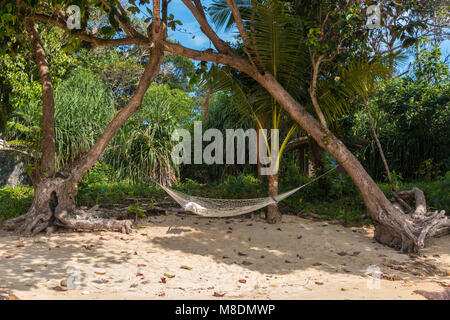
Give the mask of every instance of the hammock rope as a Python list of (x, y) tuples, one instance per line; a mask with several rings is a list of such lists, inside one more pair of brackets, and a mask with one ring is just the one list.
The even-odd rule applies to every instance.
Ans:
[(238, 216), (261, 209), (271, 204), (275, 204), (281, 201), (305, 187), (311, 184), (336, 169), (338, 165), (336, 166), (314, 179), (294, 189), (276, 196), (270, 197), (247, 199), (219, 199), (191, 196), (162, 185), (155, 181), (153, 181), (157, 184), (171, 197), (185, 210), (204, 217), (229, 217)]

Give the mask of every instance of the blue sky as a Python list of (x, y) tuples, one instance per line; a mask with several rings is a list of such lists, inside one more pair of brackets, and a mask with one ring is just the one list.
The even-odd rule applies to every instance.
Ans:
[[(187, 47), (199, 50), (203, 50), (212, 47), (210, 40), (202, 33), (194, 17), (188, 9), (184, 5), (181, 0), (172, 0), (169, 6), (168, 11), (174, 15), (175, 19), (179, 20), (183, 23), (182, 27), (178, 26), (176, 32), (169, 31), (169, 37), (173, 40), (179, 41), (183, 45)], [(232, 31), (224, 32), (219, 30), (218, 34), (224, 41), (235, 41), (235, 38), (238, 33), (236, 27)], [(450, 54), (450, 40), (447, 40), (442, 43), (442, 52), (444, 57)], [(201, 2), (207, 7), (213, 0), (205, 0)]]
[[(197, 22), (192, 14), (187, 7), (183, 4), (181, 0), (172, 0), (169, 5), (168, 12), (174, 15), (176, 20), (180, 20), (183, 24), (182, 26), (177, 26), (176, 32), (169, 31), (169, 37), (173, 40), (179, 41), (183, 45), (187, 47), (199, 50), (206, 49), (212, 47), (210, 40), (202, 33)], [(225, 32), (218, 32), (218, 34), (224, 41), (234, 41), (234, 38), (237, 34), (237, 28), (233, 31)], [(211, 0), (201, 1), (206, 7), (212, 2)]]

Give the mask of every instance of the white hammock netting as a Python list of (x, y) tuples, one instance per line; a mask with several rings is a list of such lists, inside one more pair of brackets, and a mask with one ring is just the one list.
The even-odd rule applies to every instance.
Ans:
[(159, 185), (164, 190), (185, 210), (201, 216), (210, 217), (229, 217), (241, 215), (261, 209), (271, 204), (276, 204), (294, 193), (319, 179), (333, 170), (338, 166), (335, 167), (313, 180), (301, 186), (289, 191), (273, 197), (269, 197), (248, 199), (217, 199), (191, 196), (172, 189), (166, 186)]

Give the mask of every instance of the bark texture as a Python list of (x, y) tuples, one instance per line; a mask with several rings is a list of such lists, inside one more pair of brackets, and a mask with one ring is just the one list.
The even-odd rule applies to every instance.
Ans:
[(40, 179), (41, 174), (48, 177), (53, 176), (55, 172), (55, 152), (56, 148), (55, 133), (55, 118), (54, 120), (55, 108), (53, 86), (49, 67), (45, 52), (36, 26), (33, 20), (27, 17), (24, 21), (25, 28), (28, 34), (31, 45), (34, 58), (38, 71), (42, 88), (42, 130), (41, 145), (42, 155), (41, 162), (42, 172), (36, 172), (32, 175), (36, 178), (34, 182), (38, 183)]
[[(278, 204), (270, 204), (267, 208), (267, 221), (268, 223), (273, 224), (281, 222), (282, 217), (280, 212), (278, 208)], [(274, 196), (278, 195), (278, 181), (279, 176), (280, 175), (277, 174), (273, 175), (269, 175), (268, 178), (268, 193), (270, 197), (274, 197)]]

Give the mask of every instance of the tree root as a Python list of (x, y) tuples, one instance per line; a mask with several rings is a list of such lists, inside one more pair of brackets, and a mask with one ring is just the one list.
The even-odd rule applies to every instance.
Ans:
[[(400, 199), (389, 208), (383, 208), (377, 217), (380, 224), (376, 225), (375, 239), (383, 244), (400, 249), (403, 253), (416, 252), (425, 246), (425, 240), (434, 236), (443, 234), (448, 232), (450, 228), (450, 221), (445, 214), (445, 211), (427, 211), (426, 200), (423, 191), (415, 187), (411, 190), (398, 192), (393, 199)], [(415, 209), (413, 210), (405, 201), (409, 199), (415, 199)]]
[(76, 195), (76, 186), (70, 181), (60, 178), (51, 178), (41, 183), (35, 190), (35, 197), (32, 205), (28, 213), (5, 222), (3, 228), (8, 231), (13, 231), (18, 234), (25, 236), (32, 236), (45, 230), (49, 235), (58, 227), (80, 230), (117, 230), (126, 233), (132, 233), (132, 220), (118, 220), (107, 217), (102, 217), (102, 213), (99, 213), (94, 210), (87, 212), (75, 209), (74, 193)]

